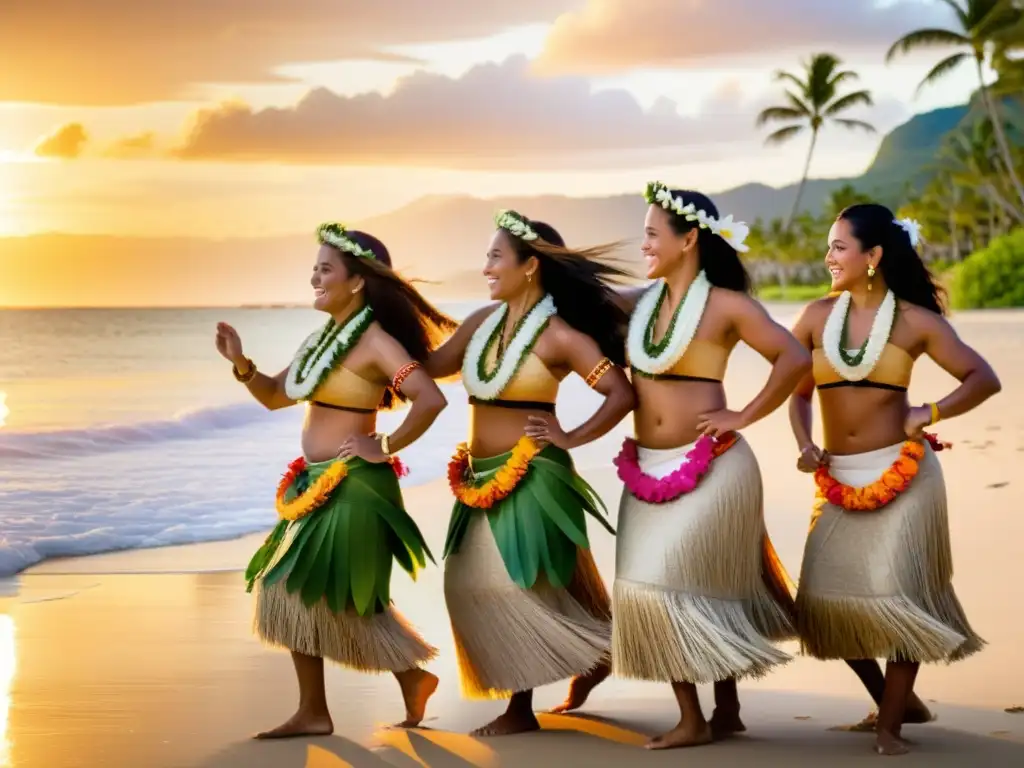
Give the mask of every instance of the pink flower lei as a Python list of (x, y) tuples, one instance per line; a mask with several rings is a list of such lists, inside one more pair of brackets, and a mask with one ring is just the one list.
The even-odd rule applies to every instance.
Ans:
[(619, 455), (613, 461), (617, 468), (619, 477), (632, 495), (642, 501), (654, 504), (670, 502), (695, 489), (703, 476), (709, 471), (712, 461), (734, 445), (738, 439), (738, 435), (732, 433), (717, 439), (703, 434), (686, 456), (682, 465), (661, 480), (645, 472), (639, 467), (638, 446), (634, 439), (626, 437)]

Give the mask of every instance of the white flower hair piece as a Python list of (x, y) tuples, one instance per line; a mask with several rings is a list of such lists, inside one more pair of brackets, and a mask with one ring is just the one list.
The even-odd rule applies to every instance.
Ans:
[(348, 236), (346, 228), (342, 224), (334, 222), (320, 224), (317, 230), (317, 240), (322, 245), (328, 245), (357, 257), (376, 260), (376, 256), (372, 251), (362, 247)]
[(751, 230), (746, 223), (734, 220), (732, 214), (719, 218), (710, 215), (703, 210), (698, 210), (693, 203), (684, 204), (682, 196), (675, 197), (667, 186), (660, 181), (648, 182), (644, 195), (645, 200), (650, 204), (658, 204), (664, 209), (684, 218), (688, 221), (696, 221), (700, 228), (707, 229), (724, 240), (738, 252), (747, 252), (750, 248), (744, 243)]
[(495, 217), (495, 225), (499, 228), (506, 230), (511, 234), (525, 241), (531, 241), (535, 240), (539, 237), (523, 217), (518, 212), (506, 209), (498, 212)]
[(907, 218), (901, 219), (894, 219), (893, 223), (897, 225), (906, 232), (910, 240), (912, 247), (917, 247), (921, 239), (921, 226), (919, 222), (913, 219)]

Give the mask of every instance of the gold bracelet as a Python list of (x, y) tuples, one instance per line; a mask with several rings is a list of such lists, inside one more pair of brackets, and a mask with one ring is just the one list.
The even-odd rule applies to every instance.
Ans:
[(251, 358), (245, 358), (245, 360), (248, 365), (248, 369), (245, 374), (241, 374), (238, 370), (236, 365), (232, 364), (232, 372), (235, 379), (241, 383), (246, 384), (250, 382), (257, 375), (257, 369)]
[(389, 447), (389, 436), (386, 434), (382, 434), (380, 437), (380, 444), (382, 452), (387, 456), (391, 455)]
[(931, 412), (931, 418), (930, 425), (933, 425), (939, 421), (941, 417), (940, 414), (939, 409), (936, 403), (929, 403), (930, 408)]
[(613, 365), (611, 361), (605, 357), (598, 363), (586, 377), (585, 381), (588, 386), (593, 388)]

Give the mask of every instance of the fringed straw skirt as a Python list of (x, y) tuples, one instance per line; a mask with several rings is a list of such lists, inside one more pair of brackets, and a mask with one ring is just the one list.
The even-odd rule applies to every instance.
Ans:
[[(798, 626), (804, 653), (822, 659), (878, 659), (925, 662), (952, 662), (980, 650), (984, 643), (969, 624), (951, 583), (953, 573), (945, 487), (941, 467), (933, 450), (925, 444), (925, 454), (908, 488), (878, 512), (850, 512), (824, 502), (807, 538), (796, 604)], [(899, 457), (901, 444), (866, 453), (831, 457), (830, 470), (834, 480), (859, 488), (875, 482)]]
[[(413, 576), (432, 556), (417, 526), (404, 509), (397, 476), (389, 464), (372, 464), (357, 458), (348, 461), (348, 473), (320, 506), (296, 522), (281, 521), (252, 559), (246, 572), (249, 588), (258, 590), (254, 631), (265, 642), (304, 654), (328, 659), (363, 672), (400, 672), (419, 666), (436, 656), (436, 649), (427, 644), (390, 603), (390, 582), (393, 560)], [(333, 462), (310, 463), (295, 479), (284, 497), (288, 502), (315, 482)]]
[[(595, 492), (575, 473), (569, 453), (549, 445), (532, 460), (526, 473), (509, 495), (486, 510), (455, 503), (445, 547), (445, 596), (453, 632), (463, 693), (467, 698), (486, 699), (500, 698), (585, 673), (608, 659), (611, 627), (610, 600), (590, 552), (585, 516), (592, 515), (614, 534), (598, 510), (599, 500)], [(510, 458), (510, 453), (471, 461), (471, 480), (476, 484), (486, 482)]]
[[(653, 504), (640, 501), (624, 489), (618, 521), (616, 577), (613, 590), (613, 671), (623, 677), (653, 681), (703, 683), (763, 675), (773, 667), (791, 660), (771, 643), (793, 638), (791, 583), (769, 540), (764, 522), (762, 481), (757, 461), (747, 442), (742, 439), (712, 461), (710, 469), (694, 490), (666, 503)], [(661, 479), (679, 468), (694, 444), (668, 450), (637, 449), (641, 471)]]

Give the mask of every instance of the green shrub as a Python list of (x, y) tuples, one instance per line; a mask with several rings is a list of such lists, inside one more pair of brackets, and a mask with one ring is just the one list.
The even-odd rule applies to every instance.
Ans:
[(993, 240), (987, 248), (974, 253), (954, 269), (950, 284), (952, 308), (962, 309), (1024, 307), (1024, 228), (1018, 228), (1007, 235)]
[(828, 283), (817, 285), (789, 285), (784, 288), (779, 285), (765, 285), (758, 288), (756, 292), (757, 298), (762, 301), (783, 302), (809, 302), (826, 296), (831, 289)]

